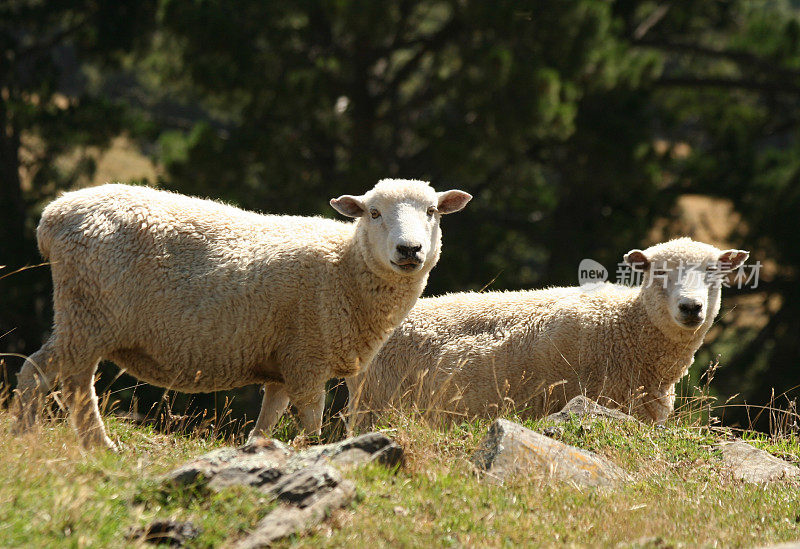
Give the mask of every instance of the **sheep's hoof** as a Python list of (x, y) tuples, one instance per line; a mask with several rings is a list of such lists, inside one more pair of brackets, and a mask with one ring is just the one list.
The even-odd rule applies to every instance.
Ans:
[(121, 446), (113, 442), (107, 435), (104, 439), (102, 446), (109, 451), (115, 453), (121, 453)]
[(271, 438), (266, 434), (262, 432), (256, 433), (251, 433), (246, 440), (245, 445), (251, 445), (256, 443), (262, 440), (267, 440)]
[(115, 453), (119, 453), (121, 448), (108, 437), (104, 435), (102, 438), (86, 439), (82, 440), (82, 445), (85, 450), (103, 449)]

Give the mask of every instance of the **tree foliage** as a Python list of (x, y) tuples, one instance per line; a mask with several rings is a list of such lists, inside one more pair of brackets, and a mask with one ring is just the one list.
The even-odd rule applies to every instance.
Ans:
[[(476, 195), (468, 211), (445, 221), (444, 255), (430, 281), (428, 292), (575, 284), (578, 261), (589, 256), (614, 269), (623, 252), (646, 241), (655, 220), (670, 215), (676, 198), (688, 192), (730, 199), (744, 221), (733, 242), (771, 266), (758, 294), (770, 316), (764, 326), (740, 326), (735, 312), (721, 319), (722, 334), (712, 350), (725, 349), (723, 390), (763, 401), (773, 385), (781, 391), (793, 387), (800, 324), (799, 247), (792, 245), (800, 212), (798, 113), (800, 89), (800, 24), (793, 2), (735, 1), (530, 0), (525, 2), (440, 0), (384, 2), (353, 0), (309, 2), (237, 2), (162, 0), (156, 3), (68, 2), (54, 7), (32, 2), (10, 2), (0, 7), (0, 39), (5, 55), (0, 59), (2, 200), (8, 216), (0, 225), (0, 262), (12, 265), (36, 261), (31, 234), (41, 202), (92, 169), (91, 162), (74, 164), (68, 174), (58, 167), (57, 156), (83, 143), (101, 144), (124, 129), (134, 129), (164, 167), (162, 186), (188, 193), (214, 197), (266, 212), (331, 215), (328, 198), (362, 191), (384, 176), (422, 178), (439, 188), (460, 187)], [(41, 282), (12, 285), (7, 297), (27, 312), (3, 317), (2, 329), (28, 323), (25, 351), (34, 350), (29, 334), (42, 330), (44, 314), (31, 314), (33, 296), (44, 292)], [(36, 139), (38, 154), (26, 161), (25, 142)], [(22, 167), (34, 174), (27, 189), (18, 176)], [(69, 97), (68, 108), (54, 107), (58, 94)]]
[[(155, 19), (154, 4), (150, 2), (96, 2), (92, 1), (44, 2), (32, 0), (7, 0), (0, 3), (0, 202), (2, 210), (0, 225), (0, 265), (11, 266), (39, 263), (33, 233), (41, 202), (52, 197), (58, 190), (71, 187), (81, 176), (92, 173), (95, 164), (87, 156), (69, 164), (57, 161), (64, 155), (90, 145), (103, 146), (126, 126), (124, 106), (93, 86), (84, 69), (90, 64), (108, 69), (118, 63), (121, 54), (145, 39)], [(1, 289), (3, 299), (0, 331), (11, 350), (32, 352), (49, 318), (42, 299), (47, 297), (47, 272), (39, 268), (13, 278), (7, 277)]]

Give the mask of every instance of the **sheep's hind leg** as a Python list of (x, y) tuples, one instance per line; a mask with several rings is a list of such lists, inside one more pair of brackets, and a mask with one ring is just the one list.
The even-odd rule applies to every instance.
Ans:
[(280, 418), (283, 414), (288, 406), (289, 402), (289, 396), (284, 384), (280, 383), (268, 383), (264, 385), (264, 393), (260, 412), (254, 427), (249, 436), (248, 441), (260, 436), (269, 436)]
[(94, 374), (100, 357), (96, 358), (66, 361), (61, 366), (63, 397), (69, 409), (71, 421), (80, 438), (82, 444), (85, 448), (100, 447), (116, 450), (116, 446), (107, 435), (101, 418), (94, 386)]
[(54, 340), (52, 336), (37, 352), (27, 358), (17, 378), (18, 382), (15, 391), (15, 397), (14, 412), (16, 417), (12, 432), (19, 434), (29, 431), (34, 425), (41, 408), (41, 397), (50, 390), (57, 371), (57, 366), (54, 362)]

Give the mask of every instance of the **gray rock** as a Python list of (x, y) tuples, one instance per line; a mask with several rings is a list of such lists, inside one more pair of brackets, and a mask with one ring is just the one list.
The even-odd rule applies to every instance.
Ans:
[(183, 546), (187, 542), (197, 537), (203, 531), (191, 522), (183, 522), (172, 520), (157, 520), (144, 527), (134, 528), (130, 529), (127, 534), (127, 539), (131, 541), (141, 541), (154, 544), (176, 546)]
[(717, 449), (721, 450), (723, 462), (729, 468), (736, 479), (754, 483), (762, 483), (785, 479), (800, 479), (800, 470), (797, 466), (776, 457), (741, 440), (732, 442), (722, 442), (716, 445)]
[(282, 468), (293, 453), (282, 443), (273, 439), (259, 439), (238, 448), (223, 448), (215, 450), (192, 461), (167, 474), (164, 478), (165, 483), (177, 486), (193, 486), (208, 485), (212, 490), (232, 485), (241, 485), (262, 486), (263, 484), (276, 481), (283, 473)]
[(582, 486), (605, 486), (627, 479), (627, 475), (618, 467), (607, 460), (587, 451), (561, 443), (508, 420), (501, 419), (493, 423), (479, 450), (474, 454), (473, 461), (478, 468), (485, 472), (487, 481), (500, 483), (512, 477), (537, 477), (547, 481), (552, 480), (569, 482)]
[(325, 460), (338, 465), (359, 465), (374, 461), (390, 467), (402, 464), (403, 453), (402, 448), (385, 434), (378, 432), (372, 432), (335, 443), (311, 447), (298, 453), (294, 460), (305, 464), (314, 463)]
[(165, 484), (176, 486), (203, 486), (216, 490), (233, 485), (249, 485), (267, 493), (278, 501), (278, 506), (261, 520), (254, 532), (236, 546), (244, 548), (264, 547), (285, 536), (300, 533), (312, 527), (329, 515), (332, 510), (348, 505), (354, 499), (355, 489), (350, 481), (343, 479), (338, 467), (344, 469), (370, 462), (393, 466), (401, 464), (403, 456), (402, 448), (383, 433), (370, 433), (335, 443), (310, 447), (298, 452), (293, 451), (278, 441), (264, 438), (256, 438), (241, 447), (219, 449), (204, 455), (164, 476)]
[(341, 472), (328, 465), (315, 464), (286, 475), (269, 490), (278, 500), (301, 507), (307, 507), (322, 496), (333, 489), (342, 482)]
[(607, 418), (626, 421), (640, 421), (635, 418), (618, 410), (608, 408), (597, 403), (583, 396), (577, 396), (572, 399), (558, 412), (547, 416), (546, 419), (560, 423), (568, 421), (572, 415), (583, 417), (585, 416)]
[(391, 467), (402, 463), (403, 449), (384, 434), (376, 432), (350, 438), (336, 443), (311, 447), (295, 453), (276, 439), (257, 438), (238, 448), (222, 448), (204, 455), (167, 474), (164, 478), (166, 483), (179, 486), (206, 486), (215, 490), (234, 485), (247, 485), (267, 489), (284, 475), (316, 464), (329, 463), (343, 467), (355, 466), (374, 461)]
[(355, 497), (355, 487), (349, 480), (343, 480), (315, 499), (308, 504), (302, 507), (286, 503), (280, 505), (264, 517), (253, 532), (235, 546), (239, 549), (252, 549), (270, 546), (275, 541), (288, 536), (304, 532), (322, 521), (334, 510), (347, 506)]

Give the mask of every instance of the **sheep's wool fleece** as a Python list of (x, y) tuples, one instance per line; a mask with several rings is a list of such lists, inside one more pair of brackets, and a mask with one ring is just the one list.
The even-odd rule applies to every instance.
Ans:
[[(643, 419), (663, 421), (674, 407), (674, 386), (685, 375), (719, 308), (719, 301), (709, 304), (708, 318), (695, 332), (676, 327), (666, 311), (649, 305), (643, 288), (606, 284), (591, 293), (575, 287), (509, 292), (459, 293), (420, 299), (383, 347), (368, 369), (347, 382), (351, 393), (359, 395), (351, 409), (357, 423), (370, 421), (377, 413), (396, 407), (412, 406), (422, 411), (457, 419), (466, 416), (493, 416), (509, 408), (531, 418), (559, 409), (573, 397), (581, 394), (630, 411)], [(716, 248), (685, 238), (651, 247), (647, 252), (661, 261), (701, 261), (720, 254)]]
[[(295, 401), (314, 400), (326, 378), (354, 374), (370, 359), (414, 303), (424, 287), (428, 275), (415, 278), (372, 273), (363, 256), (369, 252), (357, 236), (358, 221), (346, 223), (322, 218), (261, 215), (215, 202), (142, 187), (112, 184), (68, 193), (46, 207), (37, 233), (41, 252), (52, 261), (55, 317), (54, 328), (62, 344), (75, 344), (75, 356), (111, 359), (138, 379), (187, 392), (211, 391), (270, 381), (285, 382)], [(432, 192), (428, 186), (419, 182), (419, 194)], [(418, 192), (412, 181), (401, 191)]]

